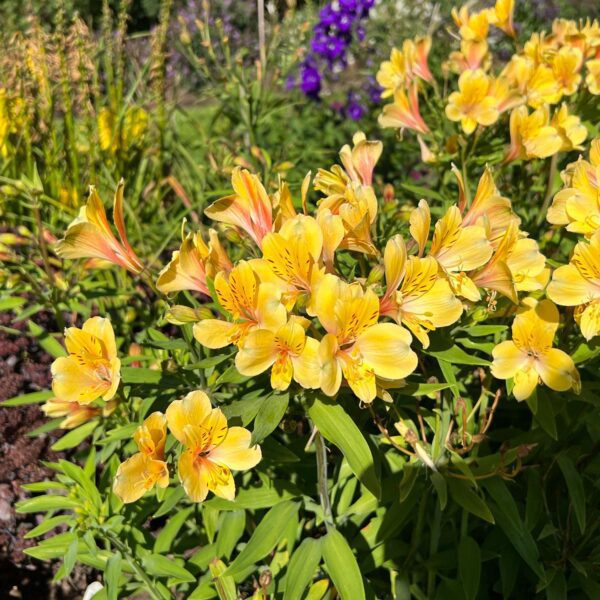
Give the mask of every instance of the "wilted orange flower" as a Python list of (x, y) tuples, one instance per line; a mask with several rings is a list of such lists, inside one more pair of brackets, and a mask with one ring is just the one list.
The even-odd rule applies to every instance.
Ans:
[(167, 465), (164, 459), (164, 453), (167, 433), (165, 415), (160, 412), (154, 412), (144, 420), (143, 424), (136, 430), (133, 437), (139, 451), (120, 465), (117, 471), (113, 486), (113, 492), (125, 503), (135, 502), (156, 485), (162, 488), (169, 486), (169, 474)]
[(203, 502), (209, 491), (228, 500), (233, 500), (235, 496), (235, 483), (231, 470), (246, 470), (254, 467), (262, 458), (260, 446), (250, 447), (251, 432), (241, 427), (228, 427), (226, 417), (219, 408), (213, 409), (207, 395), (202, 391), (192, 391), (181, 400), (173, 401), (167, 409), (166, 414), (169, 429), (176, 439), (185, 447), (179, 459), (178, 468), (179, 477), (186, 492), (193, 502)]
[(115, 193), (113, 215), (113, 219), (118, 232), (120, 241), (114, 235), (108, 222), (103, 204), (94, 187), (90, 187), (90, 193), (86, 206), (81, 208), (79, 215), (68, 227), (64, 238), (57, 243), (56, 251), (59, 256), (69, 259), (86, 258), (93, 258), (102, 259), (122, 267), (134, 273), (140, 273), (144, 267), (128, 241), (125, 228), (123, 214), (123, 197), (124, 183), (121, 179)]
[(52, 365), (52, 388), (57, 397), (64, 401), (88, 404), (99, 398), (109, 401), (116, 393), (120, 380), (120, 361), (117, 356), (114, 332), (109, 318), (92, 317), (83, 324), (82, 328), (70, 327), (65, 330), (65, 340), (68, 356), (57, 358)]

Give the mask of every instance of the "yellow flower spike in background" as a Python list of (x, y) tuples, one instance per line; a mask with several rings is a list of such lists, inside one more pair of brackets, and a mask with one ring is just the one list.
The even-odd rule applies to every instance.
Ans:
[(385, 273), (387, 287), (385, 295), (380, 301), (380, 314), (391, 317), (399, 324), (405, 325), (421, 342), (426, 349), (429, 345), (428, 333), (440, 327), (448, 326), (459, 320), (463, 310), (463, 306), (453, 293), (447, 280), (439, 276), (439, 267), (437, 261), (431, 257), (422, 258), (414, 257), (407, 257), (405, 243), (400, 235), (396, 235), (387, 242), (384, 255)]
[(576, 246), (569, 264), (560, 267), (553, 272), (551, 281), (548, 286), (547, 296), (557, 304), (564, 306), (577, 306), (575, 317), (586, 340), (589, 340), (600, 334), (600, 229), (591, 238), (589, 242), (581, 241)]
[(56, 252), (60, 257), (69, 259), (88, 258), (96, 258), (105, 260), (138, 274), (144, 269), (143, 265), (131, 246), (128, 240), (125, 228), (123, 213), (123, 199), (124, 183), (121, 179), (115, 193), (113, 215), (113, 220), (119, 235), (120, 241), (116, 238), (109, 225), (103, 204), (95, 188), (91, 186), (89, 197), (85, 206), (81, 208), (79, 215), (68, 227), (63, 239), (56, 244)]
[(239, 344), (251, 330), (257, 328), (276, 329), (285, 324), (287, 320), (287, 311), (282, 302), (282, 289), (274, 283), (260, 280), (259, 276), (249, 261), (241, 261), (227, 275), (220, 271), (215, 278), (214, 285), (218, 301), (231, 317), (232, 321), (213, 319), (205, 319), (195, 324), (193, 329), (195, 338), (203, 345), (209, 348), (220, 348), (233, 344)]
[(534, 158), (546, 158), (560, 151), (563, 145), (563, 140), (557, 130), (550, 125), (549, 110), (547, 105), (529, 114), (526, 106), (521, 106), (512, 111), (510, 117), (510, 135), (511, 141), (506, 160), (510, 161), (519, 158), (528, 160)]
[(237, 227), (244, 233), (250, 236), (255, 243), (260, 247), (264, 236), (272, 230), (273, 226), (272, 203), (263, 185), (257, 176), (237, 166), (233, 171), (231, 180), (234, 194), (221, 198), (206, 208), (204, 212), (206, 216), (216, 221)]
[(499, 117), (496, 98), (492, 94), (492, 79), (480, 69), (472, 71), (464, 71), (460, 76), (458, 83), (459, 90), (450, 94), (446, 108), (446, 116), (453, 121), (460, 121), (463, 131), (467, 134), (473, 133), (477, 125), (488, 126), (496, 122)]
[(555, 391), (565, 391), (571, 389), (578, 394), (580, 390), (580, 381), (579, 374), (571, 357), (561, 350), (551, 347), (559, 324), (559, 314), (555, 305), (549, 300), (538, 301), (532, 298), (526, 298), (512, 325), (512, 339), (498, 344), (493, 351), (492, 375), (499, 379), (513, 378), (514, 382), (513, 394), (518, 401), (528, 399), (537, 387), (539, 380)]
[(169, 473), (164, 454), (167, 433), (166, 428), (167, 419), (162, 412), (154, 412), (144, 420), (143, 424), (136, 430), (133, 437), (139, 451), (121, 464), (118, 469), (113, 486), (113, 492), (125, 503), (135, 502), (156, 485), (162, 488), (169, 486)]
[(600, 138), (591, 142), (588, 162), (582, 158), (568, 166), (561, 176), (566, 186), (554, 196), (552, 204), (547, 212), (547, 219), (551, 224), (566, 226), (567, 231), (582, 234), (589, 238), (600, 228)]
[(305, 389), (316, 389), (320, 387), (320, 367), (318, 357), (319, 343), (316, 339), (306, 336), (304, 327), (295, 319), (290, 319), (287, 324), (275, 331), (260, 329), (252, 331), (245, 339), (236, 357), (235, 362), (237, 368), (240, 373), (247, 376), (255, 376), (271, 368), (271, 387), (278, 390), (286, 390), (293, 379)]
[(166, 414), (169, 429), (174, 436), (184, 447), (178, 462), (178, 474), (184, 489), (193, 502), (203, 502), (210, 492), (229, 501), (235, 498), (235, 483), (231, 470), (247, 470), (256, 466), (262, 457), (260, 446), (250, 447), (251, 432), (241, 427), (228, 427), (226, 418), (219, 408), (213, 409), (206, 393), (202, 391), (192, 391), (183, 399), (172, 402), (167, 409)]
[(207, 276), (214, 278), (218, 272), (231, 270), (233, 266), (220, 242), (216, 230), (209, 229), (209, 243), (204, 242), (200, 232), (184, 234), (185, 220), (182, 226), (182, 243), (179, 251), (173, 252), (171, 261), (161, 270), (156, 283), (158, 290), (164, 293), (186, 290), (197, 291), (206, 295), (211, 296), (206, 281)]
[(417, 357), (410, 347), (412, 337), (409, 332), (397, 324), (387, 323), (378, 323), (379, 311), (379, 299), (370, 289), (364, 290), (358, 283), (347, 284), (333, 275), (326, 275), (316, 291), (316, 314), (327, 333), (321, 341), (319, 351), (321, 367), (321, 388), (326, 395), (333, 396), (339, 391), (343, 376), (354, 393), (362, 401), (368, 403), (375, 398), (377, 391), (377, 378), (394, 381), (401, 380), (413, 372), (417, 364)]
[(57, 358), (52, 365), (52, 388), (57, 397), (64, 401), (88, 404), (100, 398), (107, 401), (115, 396), (120, 380), (120, 361), (117, 355), (114, 331), (108, 318), (92, 317), (83, 324), (82, 328), (70, 327), (65, 330), (65, 340), (68, 356)]

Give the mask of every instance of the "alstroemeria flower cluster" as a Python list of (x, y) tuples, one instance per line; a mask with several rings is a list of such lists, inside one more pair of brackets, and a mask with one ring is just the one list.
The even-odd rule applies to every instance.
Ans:
[(153, 412), (135, 432), (134, 439), (139, 451), (119, 466), (113, 486), (114, 492), (126, 503), (135, 502), (156, 485), (163, 488), (169, 485), (169, 471), (165, 456), (165, 447), (167, 436), (167, 428), (181, 445), (178, 463), (178, 476), (191, 501), (202, 502), (210, 492), (229, 501), (235, 498), (235, 485), (232, 470), (246, 470), (256, 466), (262, 457), (259, 445), (250, 447), (251, 433), (243, 427), (228, 427), (227, 420), (222, 411), (213, 407), (205, 391), (198, 390), (189, 393), (183, 399), (171, 402), (165, 413)]
[[(460, 40), (460, 50), (451, 52), (443, 70), (459, 74), (456, 86), (446, 97), (440, 98), (437, 85), (428, 69), (426, 61), (432, 39), (405, 40), (401, 50), (394, 48), (389, 61), (382, 62), (377, 78), (384, 88), (383, 97), (393, 96), (393, 103), (384, 106), (379, 121), (382, 127), (413, 130), (418, 133), (423, 155), (432, 158), (427, 146), (427, 137), (438, 146), (445, 140), (435, 138), (428, 123), (429, 117), (420, 113), (418, 96), (433, 88), (435, 102), (442, 100), (445, 105), (445, 116), (452, 122), (459, 123), (463, 133), (469, 136), (498, 122), (504, 113), (509, 114), (510, 144), (506, 153), (506, 161), (545, 158), (557, 153), (580, 149), (587, 136), (587, 131), (579, 116), (573, 113), (568, 101), (579, 91), (592, 95), (600, 95), (600, 24), (596, 21), (577, 22), (558, 19), (554, 21), (551, 33), (534, 33), (498, 72), (492, 72), (498, 61), (493, 59), (488, 38), (491, 27), (496, 27), (514, 38), (515, 32), (513, 21), (514, 0), (498, 0), (494, 7), (472, 12), (468, 6), (452, 10), (452, 16), (458, 29), (457, 36)], [(433, 84), (427, 90), (423, 83)]]
[[(520, 229), (520, 218), (513, 212), (511, 201), (500, 194), (489, 168), (485, 169), (472, 200), (468, 200), (462, 175), (455, 169), (459, 192), (456, 202), (435, 222), (425, 199), (409, 215), (408, 237), (399, 232), (383, 243), (375, 237), (378, 214), (377, 192), (373, 186), (373, 173), (382, 152), (382, 144), (359, 133), (340, 152), (341, 164), (317, 171), (313, 188), (322, 194), (312, 215), (308, 209), (306, 178), (302, 187), (302, 213), (298, 213), (285, 182), (271, 195), (256, 176), (236, 167), (231, 178), (235, 194), (216, 201), (205, 214), (255, 243), (257, 255), (236, 261), (213, 261), (212, 296), (220, 314), (196, 319), (193, 329), (196, 340), (209, 349), (236, 347), (235, 364), (240, 373), (252, 377), (269, 371), (272, 389), (285, 390), (292, 384), (333, 397), (344, 387), (365, 404), (378, 397), (389, 398), (385, 390), (399, 385), (417, 369), (418, 344), (428, 349), (432, 331), (455, 324), (465, 312), (479, 302), (493, 308), (498, 293), (517, 305), (520, 292), (542, 291), (550, 275), (536, 242)], [(338, 260), (343, 252), (384, 273), (386, 285), (382, 286), (379, 278), (348, 276)], [(191, 278), (179, 278), (181, 289), (198, 290)], [(206, 277), (206, 267), (195, 269)]]
[(554, 196), (553, 203), (548, 211), (547, 218), (551, 224), (565, 227), (567, 231), (579, 234), (584, 237), (575, 246), (569, 264), (555, 269), (546, 294), (558, 305), (575, 307), (574, 317), (580, 328), (583, 336), (588, 341), (600, 334), (600, 139), (594, 139), (591, 144), (589, 154), (589, 161), (580, 157), (578, 161), (567, 166), (562, 176), (565, 187)]

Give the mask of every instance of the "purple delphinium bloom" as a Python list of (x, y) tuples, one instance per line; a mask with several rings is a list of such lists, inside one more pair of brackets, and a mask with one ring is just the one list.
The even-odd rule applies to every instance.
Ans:
[(346, 108), (346, 113), (349, 118), (355, 121), (359, 121), (364, 115), (366, 111), (365, 107), (360, 104), (359, 102), (355, 101), (351, 101)]
[(339, 0), (339, 4), (341, 9), (348, 12), (354, 12), (358, 9), (359, 0)]
[(315, 66), (305, 63), (302, 67), (300, 75), (300, 88), (305, 95), (315, 98), (318, 98), (321, 87), (321, 75), (319, 71)]
[(346, 48), (346, 44), (344, 40), (336, 36), (329, 36), (327, 43), (327, 57), (332, 61), (341, 57), (344, 52)]
[(335, 24), (338, 14), (337, 12), (333, 10), (332, 5), (328, 4), (321, 9), (319, 13), (320, 24), (325, 27), (329, 27)]
[(346, 33), (351, 29), (354, 22), (354, 16), (346, 12), (341, 12), (338, 17), (336, 21), (336, 26), (338, 31)]

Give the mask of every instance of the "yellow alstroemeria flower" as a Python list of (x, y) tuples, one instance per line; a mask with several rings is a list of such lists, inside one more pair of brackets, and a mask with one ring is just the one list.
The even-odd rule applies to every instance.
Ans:
[(552, 70), (554, 78), (558, 85), (561, 95), (571, 95), (576, 92), (582, 80), (582, 76), (580, 72), (583, 62), (583, 56), (581, 51), (577, 48), (568, 46), (564, 46), (556, 52), (552, 59)]
[(250, 261), (240, 261), (237, 266), (227, 274), (219, 272), (215, 278), (214, 285), (218, 301), (222, 307), (231, 316), (232, 322), (216, 319), (206, 319), (194, 324), (193, 330), (195, 338), (203, 345), (212, 349), (222, 348), (231, 344), (239, 344), (250, 331), (257, 328), (276, 329), (285, 324), (287, 320), (287, 311), (282, 302), (282, 288), (270, 281), (262, 281)]
[(463, 131), (467, 134), (471, 134), (478, 125), (487, 126), (496, 122), (499, 117), (496, 98), (491, 94), (492, 88), (492, 78), (485, 74), (481, 69), (464, 71), (460, 76), (458, 82), (459, 90), (450, 94), (445, 111), (448, 118), (453, 121), (460, 121)]
[(537, 242), (524, 236), (519, 230), (517, 222), (510, 222), (493, 255), (485, 266), (472, 276), (473, 281), (479, 287), (496, 291), (509, 298), (513, 303), (518, 304), (518, 291), (531, 291), (543, 289), (546, 283), (549, 273), (545, 267), (546, 259), (540, 252)]
[(94, 187), (90, 186), (90, 193), (86, 206), (82, 207), (78, 216), (68, 227), (64, 238), (57, 243), (56, 252), (60, 257), (69, 259), (88, 258), (96, 258), (105, 260), (122, 267), (136, 274), (141, 272), (144, 267), (128, 241), (125, 228), (123, 214), (123, 197), (124, 183), (122, 179), (118, 185), (114, 199), (113, 219), (119, 235), (120, 241), (114, 235), (108, 222), (103, 204)]
[(463, 213), (462, 226), (476, 225), (484, 227), (488, 239), (495, 248), (511, 223), (520, 224), (520, 218), (513, 212), (511, 200), (501, 195), (494, 181), (491, 169), (487, 165), (479, 181), (476, 192), (469, 207), (467, 208), (467, 198), (462, 173), (453, 165), (452, 169), (459, 187), (459, 197), (458, 208)]
[(559, 324), (559, 314), (555, 305), (549, 300), (538, 301), (532, 298), (525, 298), (522, 303), (522, 308), (515, 317), (512, 326), (512, 339), (498, 344), (493, 351), (492, 375), (499, 379), (513, 378), (514, 383), (513, 394), (518, 401), (529, 399), (540, 381), (555, 391), (564, 391), (572, 389), (578, 394), (580, 390), (580, 379), (579, 374), (571, 357), (561, 350), (551, 347)]
[(135, 502), (156, 485), (165, 489), (169, 484), (169, 474), (167, 465), (164, 459), (164, 453), (167, 434), (166, 429), (166, 416), (160, 412), (154, 412), (144, 420), (143, 424), (136, 430), (133, 437), (139, 451), (121, 464), (118, 469), (113, 485), (113, 492), (125, 503)]
[(352, 390), (361, 401), (369, 403), (375, 398), (377, 391), (377, 378), (395, 381), (403, 379), (415, 370), (418, 356), (409, 348), (412, 338), (409, 332), (399, 325), (390, 323), (378, 323), (379, 311), (379, 300), (371, 289), (364, 290), (358, 283), (347, 284), (333, 275), (325, 275), (316, 291), (316, 314), (327, 333), (320, 342), (319, 357), (321, 368), (321, 389), (328, 396), (334, 396), (340, 388), (343, 376)]
[(460, 9), (453, 8), (451, 12), (452, 17), (459, 29), (460, 36), (463, 40), (482, 41), (486, 39), (488, 35), (490, 20), (493, 16), (491, 11), (485, 10), (475, 13), (469, 13), (469, 9), (467, 5), (463, 5)]
[(514, 12), (514, 8), (515, 0), (496, 0), (494, 8), (494, 17), (492, 21), (493, 25), (504, 31), (508, 35), (515, 38), (515, 33), (513, 20)]
[(594, 95), (600, 95), (600, 57), (595, 59), (589, 60), (586, 63), (587, 74), (586, 75), (585, 83), (589, 92)]
[(417, 83), (412, 83), (408, 90), (408, 95), (403, 89), (399, 89), (394, 92), (394, 100), (392, 104), (385, 105), (382, 112), (378, 118), (379, 125), (384, 128), (409, 129), (413, 130), (419, 133), (425, 134), (431, 131), (423, 119), (419, 111), (418, 88)]
[(413, 40), (408, 39), (403, 42), (402, 50), (393, 47), (389, 60), (382, 63), (376, 77), (378, 83), (384, 89), (380, 97), (385, 98), (393, 95), (395, 91), (410, 84), (415, 76), (429, 82), (434, 80), (427, 63), (432, 41), (430, 36), (424, 37), (418, 37)]
[(208, 396), (202, 391), (192, 391), (182, 399), (172, 402), (167, 409), (166, 414), (169, 429), (176, 439), (185, 446), (178, 463), (178, 475), (187, 494), (193, 502), (203, 502), (210, 492), (229, 501), (235, 498), (235, 483), (231, 470), (246, 470), (255, 467), (262, 458), (260, 446), (250, 447), (251, 432), (241, 427), (228, 427), (226, 418), (220, 409), (212, 407)]
[(575, 318), (579, 325), (583, 336), (587, 341), (600, 334), (600, 229), (591, 238), (589, 242), (581, 241), (576, 246), (569, 264), (558, 268), (552, 273), (552, 279), (547, 288), (547, 296), (557, 304), (564, 306), (576, 306)]
[(284, 222), (279, 232), (267, 234), (262, 243), (263, 258), (273, 273), (284, 282), (293, 290), (292, 294), (295, 298), (302, 293), (310, 295), (311, 291), (325, 271), (320, 265), (320, 260), (323, 247), (323, 233), (319, 223), (311, 216), (299, 215)]
[(339, 153), (340, 158), (346, 173), (351, 181), (357, 183), (367, 186), (372, 185), (373, 173), (375, 167), (383, 151), (383, 145), (381, 141), (375, 140), (367, 140), (366, 135), (362, 132), (356, 132), (353, 137), (353, 145), (352, 149), (347, 143), (342, 147)]
[(173, 252), (171, 261), (161, 270), (156, 283), (158, 289), (164, 293), (168, 293), (185, 290), (196, 291), (211, 296), (206, 281), (207, 276), (213, 279), (219, 271), (229, 272), (233, 266), (220, 242), (216, 230), (209, 229), (209, 240), (208, 245), (202, 238), (200, 232), (184, 234), (185, 220), (182, 226), (182, 244), (178, 251)]
[(547, 105), (529, 114), (526, 106), (520, 106), (512, 111), (510, 117), (510, 126), (511, 144), (505, 160), (509, 161), (519, 158), (527, 160), (535, 158), (546, 158), (560, 151), (563, 145), (563, 140), (556, 128), (550, 125), (549, 110)]
[(212, 219), (238, 228), (251, 237), (260, 248), (263, 238), (273, 229), (272, 203), (263, 185), (257, 176), (239, 167), (233, 169), (231, 181), (235, 194), (221, 198), (204, 210), (205, 215)]
[(64, 401), (88, 404), (99, 398), (108, 401), (115, 396), (120, 380), (120, 361), (117, 356), (115, 337), (109, 318), (93, 317), (85, 322), (81, 329), (74, 327), (66, 328), (64, 335), (68, 356), (56, 358), (51, 368), (53, 378), (52, 389), (56, 396)]
[(575, 149), (579, 150), (583, 149), (582, 143), (586, 140), (588, 132), (586, 127), (581, 122), (579, 117), (569, 113), (569, 109), (567, 104), (563, 103), (560, 108), (554, 114), (551, 121), (551, 125), (556, 129), (563, 142), (561, 151), (571, 151)]
[(299, 319), (290, 319), (287, 324), (275, 331), (260, 329), (252, 331), (244, 340), (235, 360), (236, 367), (241, 374), (248, 376), (255, 376), (271, 368), (271, 386), (275, 389), (283, 391), (287, 389), (293, 379), (305, 389), (316, 389), (320, 387), (320, 366), (318, 358), (319, 343), (316, 339), (306, 336), (304, 328)]
[(401, 235), (396, 235), (387, 242), (384, 254), (385, 277), (387, 286), (385, 295), (380, 301), (380, 314), (394, 319), (399, 324), (405, 325), (421, 342), (426, 349), (429, 345), (428, 333), (440, 327), (448, 326), (456, 322), (462, 314), (463, 306), (453, 293), (447, 280), (438, 275), (439, 267), (437, 261), (431, 257), (422, 258), (408, 257), (405, 243)]
[[(472, 301), (478, 301), (481, 297), (476, 285), (466, 273), (479, 268), (487, 262), (493, 253), (493, 247), (487, 238), (485, 229), (478, 225), (463, 226), (460, 211), (456, 206), (452, 206), (440, 220), (436, 223), (429, 255), (436, 259), (449, 282), (453, 292), (457, 295)], [(420, 246), (425, 242), (429, 232), (424, 230), (425, 225), (430, 221), (430, 217), (424, 217), (424, 213), (429, 213), (429, 207), (425, 201), (421, 201), (419, 205), (422, 213), (418, 221), (411, 221), (411, 234)]]
[(591, 142), (589, 157), (589, 162), (581, 158), (576, 162), (570, 165), (562, 174), (566, 186), (554, 196), (552, 204), (548, 211), (547, 220), (553, 225), (566, 225), (567, 230), (576, 233), (582, 234), (589, 238), (600, 228), (600, 139), (596, 139)]

